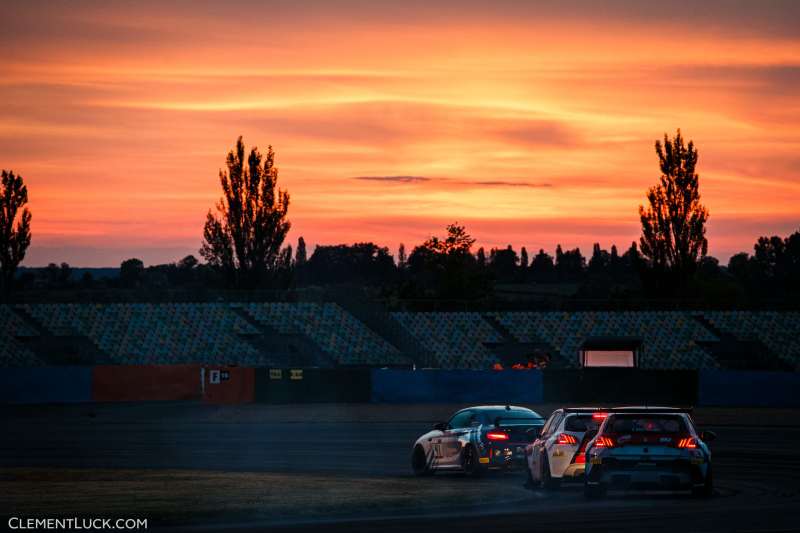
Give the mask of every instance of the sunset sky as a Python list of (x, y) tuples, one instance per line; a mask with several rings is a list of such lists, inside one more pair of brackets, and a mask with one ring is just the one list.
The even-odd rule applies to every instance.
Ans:
[(206, 212), (219, 197), (218, 171), (239, 134), (247, 145), (274, 146), (281, 185), (291, 193), (292, 245), (301, 234), (310, 245), (374, 241), (393, 249), (402, 241), (409, 249), (454, 220), (464, 223), (481, 245), (554, 249), (557, 243), (590, 253), (592, 242), (626, 247), (639, 236), (638, 206), (659, 175), (653, 141), (678, 128), (698, 145), (701, 194), (711, 213), (708, 232), (711, 254), (722, 258), (750, 248), (760, 234), (787, 234), (800, 228), (800, 2), (639, 2), (472, 2), (468, 1), (340, 2), (137, 2), (2, 2), (0, 11), (0, 167), (22, 174), (29, 188), (33, 241), (25, 265), (66, 261), (75, 266), (115, 266), (130, 256), (151, 264), (176, 260), (199, 249)]

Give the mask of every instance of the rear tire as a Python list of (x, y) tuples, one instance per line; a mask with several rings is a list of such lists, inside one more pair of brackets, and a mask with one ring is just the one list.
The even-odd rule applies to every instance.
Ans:
[(542, 483), (542, 487), (547, 490), (556, 490), (560, 487), (561, 479), (552, 477), (549, 462), (546, 453), (543, 452), (541, 461), (542, 469), (540, 478)]
[(482, 475), (484, 470), (479, 461), (479, 455), (474, 445), (469, 444), (462, 450), (462, 467), (465, 474), (471, 477), (478, 477)]
[(526, 474), (526, 480), (524, 486), (527, 489), (533, 489), (537, 486), (537, 482), (534, 481), (530, 467), (526, 462), (525, 468)]
[(696, 498), (709, 498), (713, 496), (713, 476), (711, 466), (709, 465), (708, 469), (704, 483), (701, 487), (692, 487), (692, 496)]
[(428, 459), (422, 446), (418, 445), (413, 449), (411, 460), (413, 472), (418, 477), (432, 476), (436, 471), (431, 468)]

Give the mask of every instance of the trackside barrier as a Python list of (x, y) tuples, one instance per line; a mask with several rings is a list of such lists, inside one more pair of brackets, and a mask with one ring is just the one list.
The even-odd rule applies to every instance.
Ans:
[(371, 385), (371, 371), (367, 369), (323, 369), (315, 368), (307, 369), (277, 368), (265, 369), (256, 369), (255, 384), (255, 401), (261, 403), (281, 404), (290, 403), (364, 403), (370, 401)]
[(695, 405), (697, 398), (697, 372), (693, 370), (654, 370), (630, 368), (589, 368), (577, 370), (543, 370), (544, 394), (544, 401), (548, 403), (583, 403), (587, 404), (610, 403), (624, 403), (642, 405)]
[(372, 402), (384, 403), (541, 403), (543, 398), (542, 373), (537, 370), (482, 371), (478, 370), (418, 370), (414, 371), (381, 369), (372, 371)]
[(200, 365), (105, 365), (94, 367), (92, 383), (92, 400), (100, 402), (127, 401), (192, 400), (201, 398)]
[(26, 404), (41, 403), (76, 403), (92, 401), (92, 367), (61, 367), (5, 368), (0, 369), (0, 403)]
[(202, 371), (203, 387), (203, 400), (208, 403), (231, 404), (250, 403), (254, 401), (255, 376), (255, 370), (251, 368), (216, 366), (205, 366)]
[(699, 391), (699, 404), (705, 406), (750, 407), (795, 407), (800, 406), (800, 374), (785, 372), (763, 372), (708, 370), (704, 370), (700, 372)]

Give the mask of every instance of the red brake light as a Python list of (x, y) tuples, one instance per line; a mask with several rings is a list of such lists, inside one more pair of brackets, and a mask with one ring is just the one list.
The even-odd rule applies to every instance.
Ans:
[(692, 437), (682, 438), (678, 443), (678, 448), (682, 448), (693, 449), (697, 448), (697, 444), (696, 440)]
[(492, 440), (506, 440), (510, 439), (508, 434), (504, 432), (495, 431), (491, 431), (486, 434), (487, 439)]
[(557, 444), (564, 445), (576, 445), (577, 441), (575, 437), (570, 434), (562, 433), (558, 435)]
[(614, 441), (609, 437), (601, 436), (596, 439), (595, 443), (595, 447), (602, 448), (610, 448), (614, 447)]
[(585, 453), (581, 452), (578, 452), (575, 457), (574, 459), (574, 463), (579, 464), (585, 464), (586, 460), (586, 458)]
[(595, 420), (604, 420), (608, 415), (607, 413), (597, 412), (592, 414), (592, 418)]

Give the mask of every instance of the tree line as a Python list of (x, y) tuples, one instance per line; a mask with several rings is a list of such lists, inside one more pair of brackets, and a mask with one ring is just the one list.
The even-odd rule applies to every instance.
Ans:
[(72, 288), (137, 289), (277, 289), (348, 284), (366, 287), (381, 297), (416, 300), (487, 300), (506, 285), (513, 294), (514, 286), (563, 286), (571, 298), (619, 301), (638, 298), (679, 298), (717, 305), (791, 300), (800, 295), (800, 231), (786, 237), (760, 237), (754, 245), (752, 255), (744, 252), (733, 256), (725, 267), (707, 253), (706, 224), (710, 214), (701, 202), (697, 170), (698, 152), (692, 141), (686, 143), (679, 129), (674, 137), (654, 142), (661, 177), (646, 193), (646, 204), (639, 206), (641, 237), (620, 250), (614, 244), (608, 251), (596, 243), (588, 256), (578, 248), (531, 251), (523, 248), (475, 248), (476, 239), (457, 221), (447, 226), (442, 236), (433, 236), (409, 250), (401, 243), (395, 256), (388, 248), (372, 242), (316, 246), (309, 256), (303, 236), (298, 239), (295, 247), (285, 241), (291, 225), (288, 218), (290, 195), (278, 187), (278, 171), (271, 145), (264, 155), (255, 146), (247, 152), (241, 136), (226, 157), (226, 168), (218, 172), (222, 197), (207, 214), (199, 256), (204, 262), (191, 255), (174, 263), (146, 267), (139, 258), (123, 261), (118, 279), (95, 280), (86, 272), (79, 281), (69, 275), (70, 265), (51, 265), (35, 274), (27, 273), (15, 282), (14, 272), (30, 242), (30, 213), (27, 208), (27, 191), (21, 177), (3, 170), (0, 213), (0, 266), (5, 297), (14, 285), (49, 289)]

